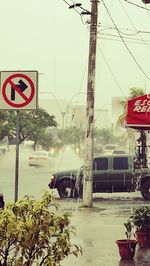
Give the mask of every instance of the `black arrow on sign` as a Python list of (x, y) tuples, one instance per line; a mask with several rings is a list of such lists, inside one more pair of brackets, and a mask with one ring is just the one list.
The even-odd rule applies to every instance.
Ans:
[[(26, 91), (27, 86), (28, 87), (21, 79), (17, 82), (20, 84), (15, 84), (22, 93), (25, 89)], [(14, 90), (13, 86), (11, 86), (11, 100), (14, 101), (15, 101), (15, 88)]]

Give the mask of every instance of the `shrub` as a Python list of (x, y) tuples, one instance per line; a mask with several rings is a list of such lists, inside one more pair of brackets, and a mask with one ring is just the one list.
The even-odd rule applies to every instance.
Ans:
[(51, 193), (45, 192), (40, 200), (36, 200), (31, 196), (26, 196), (21, 200), (20, 200), (15, 203), (10, 203), (5, 206), (4, 210), (0, 209), (0, 265), (7, 266), (5, 265), (20, 266), (40, 265), (51, 266), (60, 265), (60, 263), (63, 259), (71, 254), (77, 256), (80, 252), (82, 255), (82, 248), (78, 245), (72, 244), (70, 238), (72, 233), (75, 233), (75, 228), (71, 226), (71, 222), (70, 219), (71, 215), (68, 211), (59, 216), (57, 211), (58, 207)]
[(133, 208), (131, 215), (129, 219), (130, 219), (130, 221), (136, 229), (136, 231), (141, 232), (150, 232), (150, 207), (148, 206), (140, 206)]

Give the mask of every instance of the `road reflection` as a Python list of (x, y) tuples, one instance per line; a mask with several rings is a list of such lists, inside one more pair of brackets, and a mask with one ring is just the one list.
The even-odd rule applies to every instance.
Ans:
[(130, 260), (121, 259), (118, 266), (150, 266), (150, 249), (148, 248), (137, 248), (136, 253), (134, 259)]
[[(119, 266), (136, 266), (134, 259), (130, 260), (121, 259), (119, 263)], [(141, 265), (140, 264), (140, 266), (141, 266)]]

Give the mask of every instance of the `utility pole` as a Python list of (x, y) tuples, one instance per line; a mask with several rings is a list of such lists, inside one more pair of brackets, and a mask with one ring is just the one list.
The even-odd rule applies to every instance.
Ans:
[(87, 92), (86, 114), (87, 122), (87, 126), (85, 134), (85, 146), (84, 163), (85, 167), (84, 169), (83, 190), (83, 205), (86, 207), (92, 207), (92, 203), (93, 181), (93, 146), (94, 142), (93, 138), (94, 118), (94, 102), (95, 86), (96, 54), (97, 37), (98, 15), (98, 0), (91, 0), (91, 13), (90, 30), (89, 51), (88, 71)]

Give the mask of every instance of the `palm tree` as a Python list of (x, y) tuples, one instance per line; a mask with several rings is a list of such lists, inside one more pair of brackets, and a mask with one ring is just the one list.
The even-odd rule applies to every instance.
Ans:
[(127, 113), (127, 106), (128, 100), (130, 100), (131, 99), (145, 94), (144, 90), (141, 88), (134, 87), (130, 88), (129, 96), (121, 101), (121, 105), (123, 106), (123, 113), (120, 115), (119, 116), (117, 122), (117, 126), (125, 126)]
[[(129, 96), (125, 99), (121, 101), (121, 105), (123, 106), (123, 113), (120, 115), (119, 116), (117, 122), (117, 126), (120, 126), (125, 127), (126, 123), (127, 109), (128, 100), (130, 100), (131, 99), (145, 94), (144, 90), (141, 88), (134, 87), (130, 88)], [(125, 143), (128, 139), (129, 141), (129, 152), (133, 153), (134, 151), (134, 147), (136, 146), (136, 142), (134, 134), (135, 132), (135, 130), (131, 128), (127, 128), (127, 134), (125, 138)]]

